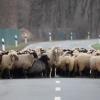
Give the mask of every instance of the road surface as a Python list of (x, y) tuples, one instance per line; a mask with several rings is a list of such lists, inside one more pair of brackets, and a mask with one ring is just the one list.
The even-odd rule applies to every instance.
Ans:
[(46, 49), (49, 48), (56, 46), (64, 48), (72, 49), (75, 48), (81, 48), (92, 49), (91, 45), (97, 43), (98, 43), (98, 39), (93, 39), (91, 40), (75, 40), (69, 41), (71, 40), (61, 41), (57, 41), (53, 42), (55, 41), (48, 42), (44, 42), (32, 44), (24, 48), (24, 50), (28, 49), (31, 48), (29, 49), (34, 49), (40, 47), (42, 47)]
[(11, 80), (0, 80), (0, 100), (99, 100), (100, 98), (100, 80), (98, 79), (87, 79), (69, 78), (53, 78), (51, 79), (29, 79)]

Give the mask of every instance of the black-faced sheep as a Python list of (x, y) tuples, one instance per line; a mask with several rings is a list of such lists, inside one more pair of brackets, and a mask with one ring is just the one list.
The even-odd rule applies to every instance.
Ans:
[(49, 59), (47, 55), (46, 54), (42, 54), (41, 57), (36, 60), (36, 63), (35, 61), (30, 69), (29, 68), (28, 75), (30, 77), (48, 77), (49, 75), (50, 70), (49, 63)]

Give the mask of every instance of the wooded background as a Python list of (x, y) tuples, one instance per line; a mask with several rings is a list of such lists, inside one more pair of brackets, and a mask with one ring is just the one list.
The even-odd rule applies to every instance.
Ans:
[(48, 33), (51, 32), (53, 37), (53, 39), (57, 40), (64, 39), (69, 39), (71, 31), (72, 33), (73, 31), (73, 38), (76, 39), (86, 39), (87, 37), (87, 33), (90, 32), (90, 34), (91, 38), (95, 38), (98, 37), (100, 30), (100, 0), (0, 0), (0, 28), (2, 29), (6, 28), (15, 29), (26, 29), (31, 32), (34, 40), (38, 38), (42, 40), (48, 40)]

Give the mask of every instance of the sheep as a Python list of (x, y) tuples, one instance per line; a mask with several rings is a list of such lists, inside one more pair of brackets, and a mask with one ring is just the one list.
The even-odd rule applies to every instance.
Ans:
[(92, 56), (90, 60), (90, 65), (91, 73), (91, 77), (100, 77), (100, 56)]
[(91, 55), (86, 53), (80, 53), (80, 55), (79, 53), (75, 59), (75, 72), (76, 72), (81, 76), (86, 75), (84, 76), (88, 75), (89, 77), (90, 73), (90, 61)]
[(58, 59), (59, 56), (63, 54), (63, 49), (62, 49), (58, 47), (55, 47), (51, 48), (48, 52), (47, 50), (47, 54), (50, 60), (49, 62), (50, 66), (50, 75), (48, 76), (52, 77), (55, 77), (56, 75), (56, 67)]
[(74, 57), (72, 56), (67, 56), (61, 55), (63, 56), (59, 56), (59, 59), (57, 65), (58, 75), (59, 73), (59, 71), (62, 75), (67, 76), (72, 76), (74, 67)]
[(0, 65), (1, 77), (6, 78), (11, 78), (11, 77), (15, 78), (32, 77), (33, 74), (33, 78), (35, 75), (39, 75), (39, 77), (55, 77), (58, 73), (58, 75), (71, 76), (78, 74), (80, 76), (86, 75), (89, 76), (97, 77), (100, 73), (100, 69), (99, 64), (100, 60), (100, 51), (98, 50), (87, 50), (83, 48), (76, 48), (73, 50), (67, 49), (63, 49), (59, 47), (52, 47), (54, 48), (49, 48), (46, 50), (42, 48), (41, 48), (34, 50), (30, 49), (22, 51), (17, 51), (17, 52), (13, 50), (7, 51), (0, 51)]
[(31, 66), (32, 68), (32, 64), (36, 61), (37, 57), (37, 54), (34, 52), (30, 53), (31, 54), (27, 53), (29, 54), (24, 54), (18, 55), (18, 60), (14, 63), (13, 68), (13, 77), (16, 78), (20, 78), (27, 77), (27, 71)]
[(1, 76), (1, 77), (6, 78), (11, 78), (12, 77), (11, 74), (11, 70), (13, 66), (14, 62), (18, 60), (18, 57), (16, 52), (10, 52), (7, 54), (2, 55), (2, 59), (0, 64)]
[(49, 75), (49, 69), (50, 71), (48, 60), (49, 62), (49, 59), (47, 55), (46, 54), (42, 54), (40, 58), (38, 58), (36, 62), (35, 61), (30, 69), (29, 69), (28, 73), (29, 77), (34, 77), (38, 76), (43, 77), (48, 77)]
[(97, 50), (91, 53), (93, 54), (91, 55), (96, 56), (100, 56), (100, 50)]

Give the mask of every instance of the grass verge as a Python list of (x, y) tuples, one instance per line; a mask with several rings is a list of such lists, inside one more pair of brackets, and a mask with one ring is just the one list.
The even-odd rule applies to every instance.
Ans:
[(20, 43), (19, 45), (18, 43), (18, 47), (16, 47), (13, 45), (7, 47), (6, 49), (7, 51), (10, 50), (18, 50), (18, 51), (23, 49), (25, 47), (31, 43), (26, 44), (24, 43)]
[(97, 50), (100, 50), (100, 44), (98, 43), (94, 44), (93, 43), (92, 47)]

